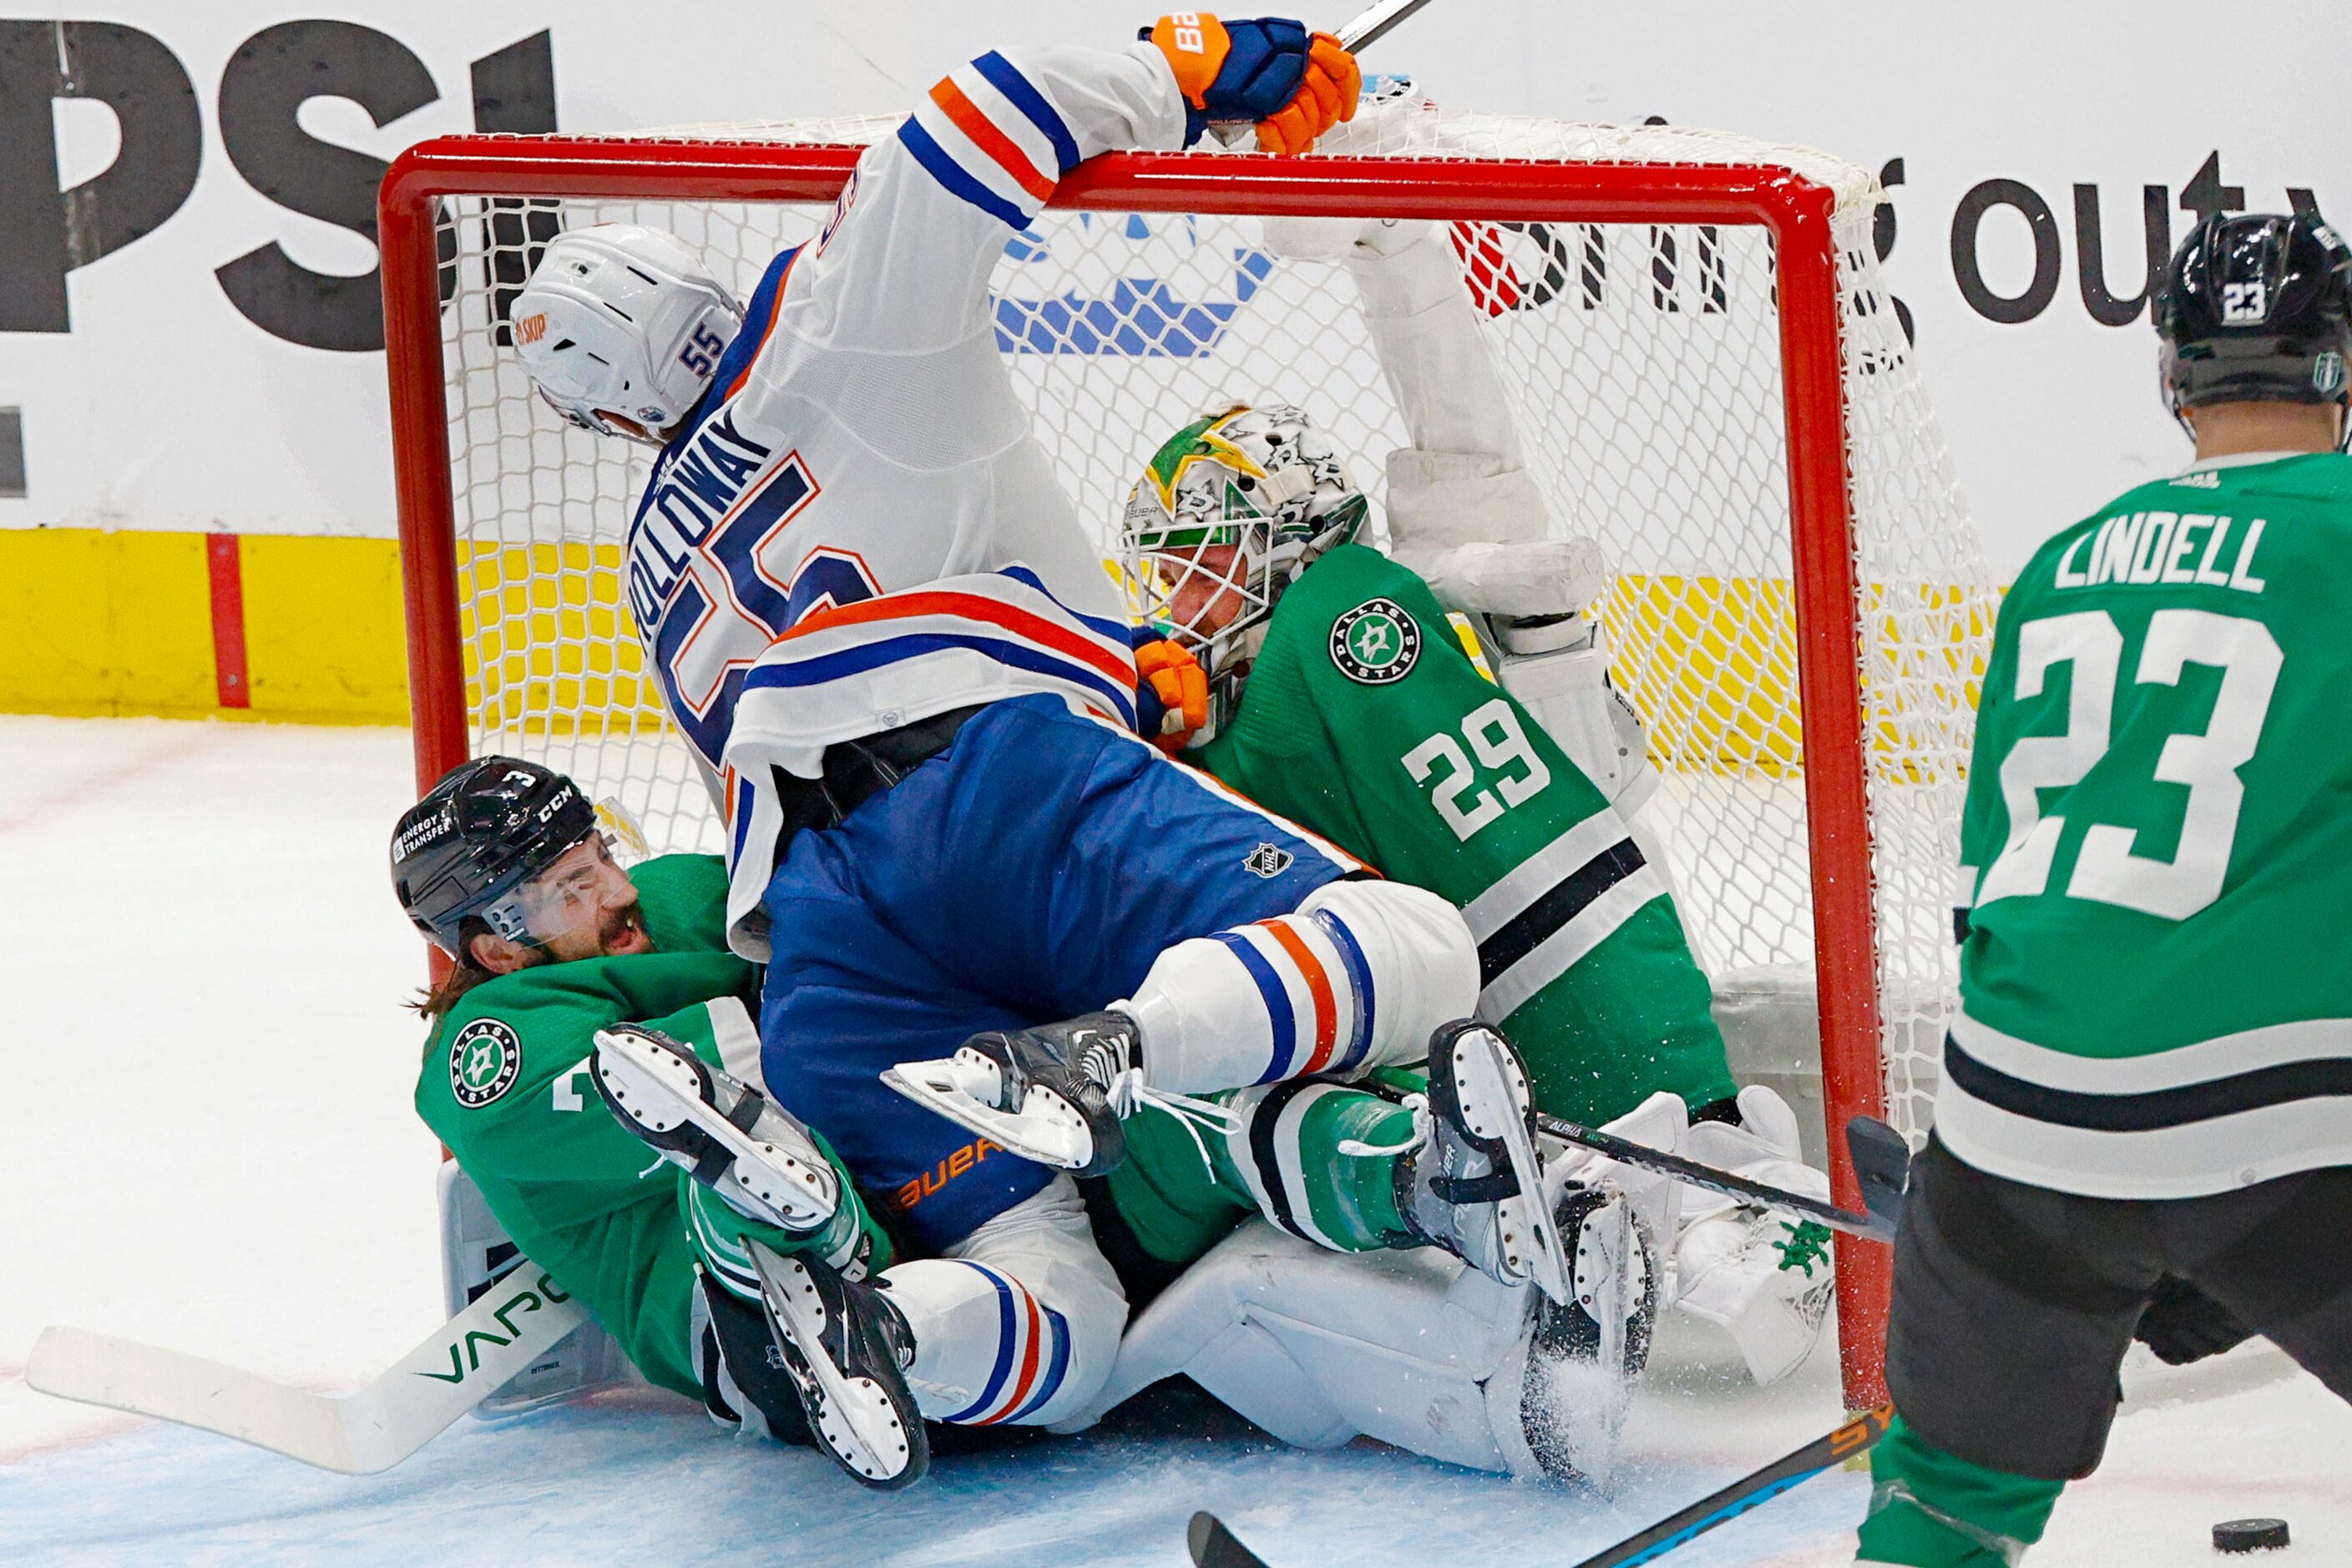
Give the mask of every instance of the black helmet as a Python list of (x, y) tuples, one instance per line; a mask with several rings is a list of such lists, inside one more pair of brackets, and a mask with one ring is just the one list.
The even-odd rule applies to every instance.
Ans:
[(509, 940), (530, 940), (508, 895), (597, 828), (594, 810), (572, 781), (536, 763), (503, 756), (484, 756), (452, 768), (397, 824), (391, 847), (391, 868), (398, 899), (418, 930), (452, 956), (461, 954), (464, 921), (474, 918)]
[(2154, 312), (2161, 341), (2160, 371), (2167, 404), (2175, 416), (2210, 404), (2250, 400), (2346, 405), (2347, 357), (2352, 357), (2352, 248), (2315, 212), (2292, 215), (2208, 216), (2196, 226), (2175, 254)]

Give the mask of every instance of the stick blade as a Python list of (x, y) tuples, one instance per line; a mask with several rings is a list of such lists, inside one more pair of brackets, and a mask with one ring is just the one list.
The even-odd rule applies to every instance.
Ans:
[(53, 1326), (44, 1329), (26, 1366), (27, 1385), (54, 1396), (194, 1426), (286, 1455), (314, 1466), (348, 1474), (368, 1473), (384, 1467), (356, 1464), (337, 1401), (188, 1353), (69, 1327)]
[(1187, 1545), (1197, 1568), (1269, 1568), (1264, 1561), (1239, 1542), (1214, 1515), (1204, 1510), (1194, 1513), (1187, 1528)]

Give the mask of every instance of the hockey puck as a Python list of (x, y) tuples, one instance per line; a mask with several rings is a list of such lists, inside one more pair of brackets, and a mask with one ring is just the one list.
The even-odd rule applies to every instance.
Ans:
[(2211, 1532), (2213, 1546), (2219, 1552), (2242, 1553), (2287, 1547), (2290, 1540), (2288, 1525), (2284, 1520), (2253, 1518), (2223, 1521), (2213, 1526)]

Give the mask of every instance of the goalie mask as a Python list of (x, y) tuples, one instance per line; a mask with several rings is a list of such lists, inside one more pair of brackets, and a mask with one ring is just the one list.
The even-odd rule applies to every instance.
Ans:
[(1129, 499), (1119, 539), (1123, 577), (1140, 614), (1190, 648), (1211, 680), (1213, 732), (1239, 690), (1279, 595), (1312, 561), (1332, 546), (1352, 541), (1362, 527), (1368, 504), (1333, 442), (1294, 405), (1234, 405), (1205, 415), (1180, 430), (1155, 455)]
[[(741, 326), (742, 309), (687, 246), (673, 235), (642, 226), (605, 224), (563, 234), (550, 243), (511, 310), (512, 339), (519, 356), (541, 398), (569, 423), (602, 435), (619, 435), (660, 444), (663, 434), (688, 416), (708, 389), (722, 354)], [(643, 428), (643, 433), (612, 423), (609, 416), (622, 416)]]

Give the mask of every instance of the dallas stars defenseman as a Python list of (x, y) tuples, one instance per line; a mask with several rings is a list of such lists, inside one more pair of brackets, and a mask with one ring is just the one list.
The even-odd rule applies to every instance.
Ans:
[(622, 874), (584, 797), (572, 782), (526, 762), (491, 756), (461, 765), (399, 820), (390, 855), (396, 891), (414, 923), (456, 962), (449, 974), (418, 1006), (434, 1022), (415, 1093), (416, 1109), (471, 1178), (510, 1239), (583, 1302), (651, 1383), (705, 1402), (716, 1420), (804, 1439), (799, 1403), (768, 1364), (769, 1329), (741, 1293), (757, 1292), (744, 1243), (756, 1238), (782, 1255), (814, 1249), (843, 1268), (859, 1272), (889, 1262), (889, 1246), (819, 1142), (776, 1112), (763, 1130), (803, 1163), (817, 1199), (794, 1204), (789, 1226), (758, 1222), (687, 1177), (646, 1181), (646, 1147), (608, 1112), (590, 1078), (590, 1046), (598, 1031), (625, 1023), (650, 1024), (715, 1066), (757, 1061), (758, 968), (729, 953), (722, 936), (725, 869), (713, 857), (663, 856)]
[[(1541, 1108), (1591, 1124), (1625, 1114), (1660, 1093), (1675, 1102), (1668, 1139), (1692, 1156), (1826, 1197), (1826, 1178), (1798, 1163), (1794, 1114), (1768, 1089), (1736, 1086), (1655, 848), (1630, 820), (1654, 788), (1637, 721), (1604, 682), (1605, 653), (1582, 614), (1606, 579), (1588, 542), (1552, 542), (1457, 265), (1439, 226), (1378, 222), (1335, 235), (1296, 222), (1267, 226), (1276, 247), (1345, 260), (1414, 446), (1389, 457), (1391, 558), (1354, 542), (1367, 508), (1334, 446), (1295, 407), (1213, 409), (1165, 443), (1132, 494), (1122, 530), (1125, 568), (1149, 615), (1194, 647), (1212, 681), (1209, 723), (1188, 760), (1382, 868), (1460, 904), (1480, 945), (1480, 1013), (1524, 1051)], [(1695, 1205), (1675, 1241), (1682, 1309), (1726, 1331), (1759, 1383), (1791, 1373), (1816, 1342), (1832, 1285), (1824, 1235), (1711, 1196)]]
[(2197, 445), (2187, 472), (2132, 490), (2042, 545), (2005, 598), (1985, 679), (1961, 845), (1975, 884), (1934, 1135), (1916, 1163), (1896, 1248), (1887, 1375), (1901, 1417), (1873, 1455), (1875, 1486), (1858, 1560), (1928, 1568), (2013, 1564), (2042, 1531), (2063, 1483), (2097, 1465), (2118, 1399), (2117, 1367), (2134, 1331), (2177, 1361), (2263, 1332), (2338, 1394), (2352, 1398), (2352, 1252), (2326, 1241), (2352, 1224), (2352, 975), (2341, 939), (2344, 868), (2352, 864), (2351, 645), (2338, 567), (2352, 542), (2352, 461), (2343, 456), (2352, 327), (2352, 250), (2314, 214), (2206, 218), (2174, 256), (2156, 311), (2168, 403)]

